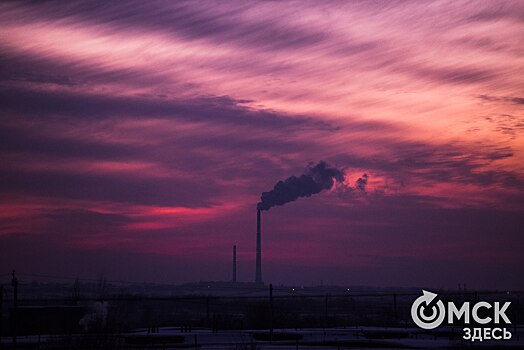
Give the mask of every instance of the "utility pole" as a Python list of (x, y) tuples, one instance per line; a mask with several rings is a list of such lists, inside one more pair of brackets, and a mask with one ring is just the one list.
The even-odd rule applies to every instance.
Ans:
[(397, 300), (397, 295), (395, 292), (393, 295), (394, 312), (395, 323), (397, 326), (398, 321), (398, 317)]
[(206, 322), (208, 328), (210, 325), (210, 299), (209, 294), (206, 298)]
[[(327, 326), (328, 324), (328, 294), (326, 294), (325, 297), (324, 320), (324, 331)], [(325, 332), (324, 332), (324, 336), (325, 336)]]
[(13, 349), (16, 349), (17, 345), (17, 317), (18, 295), (18, 280), (15, 275), (15, 271), (13, 268), (12, 275), (12, 279), (11, 283), (13, 287), (13, 303), (12, 324), (12, 335)]
[(270, 342), (271, 343), (273, 339), (273, 319), (274, 315), (273, 306), (273, 287), (271, 283), (269, 286), (269, 290), (270, 308), (270, 332), (269, 336)]

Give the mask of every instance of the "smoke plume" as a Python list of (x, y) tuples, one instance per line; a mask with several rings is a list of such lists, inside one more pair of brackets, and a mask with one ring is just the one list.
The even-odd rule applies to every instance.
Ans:
[(340, 169), (329, 166), (325, 161), (320, 161), (317, 165), (308, 167), (304, 173), (298, 177), (292, 176), (283, 181), (279, 181), (270, 192), (262, 192), (261, 200), (257, 205), (257, 209), (262, 210), (268, 210), (273, 207), (285, 204), (296, 200), (301, 197), (308, 197), (314, 194), (320, 193), (321, 191), (331, 189), (336, 182), (342, 183), (345, 179), (344, 172)]
[(355, 188), (361, 191), (365, 191), (366, 189), (367, 184), (368, 180), (368, 176), (367, 174), (363, 174), (362, 177), (358, 178), (355, 185)]

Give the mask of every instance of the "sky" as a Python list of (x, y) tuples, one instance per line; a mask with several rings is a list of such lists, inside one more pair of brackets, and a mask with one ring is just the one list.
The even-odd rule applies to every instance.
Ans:
[(239, 281), (254, 281), (255, 263), (256, 208), (262, 192), (270, 191), (279, 180), (298, 175), (322, 161), (343, 171), (345, 180), (315, 195), (262, 212), (262, 275), (265, 282), (305, 285), (322, 284), (454, 288), (463, 283), (469, 288), (524, 289), (524, 281), (518, 273), (524, 265), (524, 2), (518, 1), (354, 1), (251, 1), (1, 2), (0, 12), (0, 264), (7, 274), (13, 267), (21, 273), (92, 278), (104, 273), (108, 280), (178, 283), (231, 279), (232, 245), (237, 245)]

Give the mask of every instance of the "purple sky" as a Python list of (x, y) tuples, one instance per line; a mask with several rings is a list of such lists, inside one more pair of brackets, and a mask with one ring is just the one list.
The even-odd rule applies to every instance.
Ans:
[[(193, 2), (2, 2), (0, 11), (0, 266), (26, 273), (92, 278), (104, 273), (109, 280), (147, 281), (172, 283), (230, 279), (232, 245), (237, 244), (239, 281), (254, 280), (256, 208), (262, 192), (271, 190), (277, 181), (302, 174), (308, 165), (322, 160), (345, 171), (345, 182), (321, 193), (263, 212), (263, 279), (267, 282), (310, 285), (319, 283), (386, 286), (454, 287), (465, 282), (469, 288), (523, 289), (524, 281), (517, 273), (524, 264), (524, 41), (524, 3), (520, 1), (472, 2), (438, 1), (315, 1)], [(356, 182), (365, 172), (369, 177), (367, 185), (358, 190)]]

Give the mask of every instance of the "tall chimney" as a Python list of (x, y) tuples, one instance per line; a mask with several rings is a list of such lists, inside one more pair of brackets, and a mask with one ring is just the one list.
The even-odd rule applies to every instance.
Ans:
[(234, 245), (233, 248), (233, 267), (232, 282), (235, 283), (237, 282), (236, 275), (236, 263), (237, 265), (236, 256), (236, 245)]
[(263, 284), (262, 280), (261, 261), (261, 211), (257, 209), (257, 236), (256, 257), (256, 270), (255, 283), (258, 284)]

